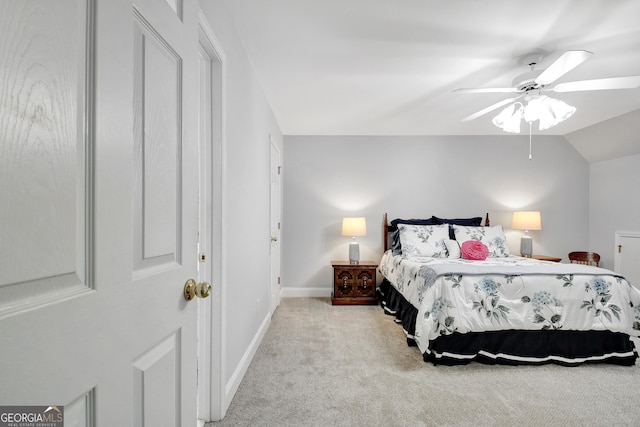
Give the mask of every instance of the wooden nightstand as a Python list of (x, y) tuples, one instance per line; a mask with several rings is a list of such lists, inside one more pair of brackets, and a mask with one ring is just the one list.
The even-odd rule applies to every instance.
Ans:
[(539, 260), (549, 261), (556, 262), (560, 262), (562, 258), (552, 257), (553, 256), (539, 255), (535, 255), (535, 254), (531, 256), (531, 258)]
[(375, 292), (376, 290), (376, 271), (378, 264), (371, 261), (363, 261), (358, 264), (351, 264), (347, 261), (333, 261), (332, 266), (334, 270), (333, 290), (331, 300), (333, 305), (374, 305), (378, 303)]

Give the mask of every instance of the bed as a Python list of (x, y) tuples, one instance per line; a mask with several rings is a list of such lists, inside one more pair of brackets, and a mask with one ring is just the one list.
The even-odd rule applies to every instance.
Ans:
[(483, 226), (481, 217), (456, 219), (431, 218), (406, 220), (398, 219), (389, 222), (384, 214), (384, 252), (379, 267), (383, 279), (378, 291), (384, 312), (393, 316), (404, 328), (408, 344), (417, 346), (426, 362), (448, 365), (466, 364), (474, 361), (491, 364), (537, 364), (554, 363), (569, 366), (591, 363), (607, 363), (630, 366), (635, 364), (638, 355), (631, 337), (640, 336), (640, 292), (623, 277), (606, 269), (584, 265), (559, 263), (515, 256), (509, 253), (501, 226), (490, 226), (487, 214)]

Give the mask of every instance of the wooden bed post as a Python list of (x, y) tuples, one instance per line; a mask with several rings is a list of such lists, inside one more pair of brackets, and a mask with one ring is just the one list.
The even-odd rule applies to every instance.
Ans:
[(383, 216), (383, 235), (382, 233), (383, 241), (383, 245), (384, 251), (385, 253), (388, 249), (388, 224), (387, 213), (385, 212)]

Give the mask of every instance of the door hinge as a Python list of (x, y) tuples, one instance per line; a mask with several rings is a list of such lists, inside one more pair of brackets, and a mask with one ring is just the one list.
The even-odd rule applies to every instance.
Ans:
[(282, 229), (281, 228), (281, 224), (282, 223), (278, 222), (278, 230)]
[(282, 174), (281, 173), (281, 170), (282, 166), (278, 166), (278, 175)]
[(281, 279), (279, 275), (278, 278), (277, 283), (280, 284), (281, 283)]

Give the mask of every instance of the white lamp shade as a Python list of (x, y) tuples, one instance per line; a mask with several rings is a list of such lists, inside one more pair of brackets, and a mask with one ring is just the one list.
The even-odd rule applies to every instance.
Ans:
[[(522, 115), (521, 104), (519, 103), (515, 103), (505, 108), (503, 111), (493, 118), (492, 122), (498, 127), (507, 132), (514, 133), (520, 133), (520, 127)], [(520, 105), (517, 110), (516, 109), (516, 105)]]
[(567, 104), (560, 100), (541, 95), (529, 101), (524, 113), (524, 118), (528, 123), (539, 119), (539, 129), (544, 130), (548, 129), (569, 118), (576, 110), (576, 108)]
[(511, 228), (517, 230), (541, 230), (541, 216), (539, 211), (524, 211), (522, 212), (514, 212), (513, 215), (512, 224)]
[(359, 236), (366, 236), (366, 221), (364, 217), (350, 217), (346, 218), (343, 218), (342, 227), (342, 236), (350, 236), (354, 237)]
[(560, 100), (543, 95), (526, 96), (527, 104), (525, 107), (519, 101), (508, 106), (492, 119), (493, 124), (507, 132), (516, 133), (520, 133), (520, 121), (523, 119), (530, 124), (539, 120), (539, 129), (544, 130), (548, 129), (562, 122), (572, 116), (577, 109)]

